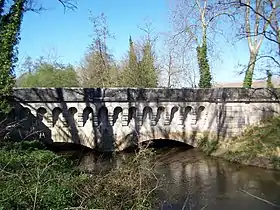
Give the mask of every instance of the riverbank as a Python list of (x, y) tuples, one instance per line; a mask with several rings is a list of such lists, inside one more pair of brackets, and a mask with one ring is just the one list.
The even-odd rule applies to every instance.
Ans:
[(251, 166), (255, 166), (267, 169), (271, 169), (280, 170), (280, 117), (273, 117), (275, 118), (270, 118), (263, 121), (259, 124), (248, 128), (239, 136), (234, 138), (222, 141), (210, 140), (210, 138), (206, 139), (206, 138), (200, 140), (200, 147), (203, 151), (212, 156), (219, 157), (223, 158), (229, 161)]
[(25, 142), (18, 143), (12, 142), (1, 142), (0, 157), (0, 209), (72, 209), (77, 206), (81, 209), (152, 209), (156, 201), (154, 192), (157, 187), (157, 176), (152, 164), (153, 153), (149, 150), (140, 150), (134, 157), (124, 160), (120, 167), (104, 171), (94, 172), (89, 173), (77, 170), (78, 160), (70, 157), (60, 156), (53, 152), (47, 149), (44, 145), (37, 141)]

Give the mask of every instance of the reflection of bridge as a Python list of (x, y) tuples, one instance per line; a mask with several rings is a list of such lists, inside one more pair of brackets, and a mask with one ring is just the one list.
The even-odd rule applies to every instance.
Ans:
[(260, 89), (223, 88), (211, 89), (129, 89), (125, 88), (93, 89), (66, 88), (62, 89), (49, 89), (40, 88), (36, 89), (15, 89), (13, 94), (16, 102), (13, 116), (17, 118), (26, 119), (25, 127), (28, 127), (28, 132), (40, 133), (39, 137), (56, 142), (78, 143), (88, 147), (103, 150), (121, 150), (144, 141), (155, 139), (173, 139), (193, 146), (197, 146), (197, 136), (206, 132), (217, 136), (222, 139), (239, 134), (245, 126), (259, 121), (266, 116), (275, 114), (279, 112), (278, 90)]

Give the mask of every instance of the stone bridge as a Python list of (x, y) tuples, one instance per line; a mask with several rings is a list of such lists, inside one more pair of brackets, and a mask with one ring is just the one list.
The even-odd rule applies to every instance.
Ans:
[(198, 89), (166, 89), (160, 88), (150, 89), (116, 88), (101, 89), (97, 88), (88, 89), (78, 88), (15, 88), (12, 99), (13, 109), (10, 116), (16, 121), (22, 121), (25, 129), (21, 129), (21, 136), (44, 139), (51, 142), (60, 142), (81, 144), (87, 147), (103, 151), (122, 150), (146, 141), (164, 139), (175, 140), (196, 147), (199, 138), (205, 135), (215, 136), (221, 140), (226, 140), (241, 133), (248, 126), (259, 122), (264, 118), (278, 114), (280, 108), (279, 103), (280, 89), (254, 89), (232, 88)]

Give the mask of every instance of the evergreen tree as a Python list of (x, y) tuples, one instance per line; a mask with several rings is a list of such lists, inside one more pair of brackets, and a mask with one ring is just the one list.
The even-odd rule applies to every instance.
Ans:
[(147, 41), (143, 49), (143, 56), (139, 66), (139, 73), (140, 73), (137, 86), (139, 87), (152, 88), (157, 87), (158, 83), (158, 77), (155, 66), (154, 65), (154, 56), (152, 50), (152, 46), (150, 41)]
[(6, 112), (9, 110), (9, 106), (7, 102), (7, 98), (12, 92), (12, 88), (14, 87), (15, 81), (14, 68), (17, 61), (17, 49), (16, 47), (19, 41), (19, 37), (21, 24), (24, 12), (24, 7), (27, 0), (14, 0), (8, 12), (6, 13), (4, 12), (5, 4), (5, 0), (0, 0), (0, 113)]
[(129, 62), (128, 66), (131, 71), (137, 71), (138, 65), (138, 63), (136, 53), (134, 48), (134, 44), (130, 35), (129, 42)]
[(127, 65), (124, 69), (121, 76), (122, 76), (121, 80), (122, 86), (133, 87), (137, 86), (137, 82), (139, 78), (138, 73), (139, 75), (139, 69), (137, 57), (133, 42), (131, 36), (129, 38), (129, 44), (128, 61)]
[(212, 78), (208, 61), (207, 54), (207, 43), (206, 36), (203, 37), (202, 46), (197, 46), (197, 54), (199, 70), (200, 74), (199, 87), (202, 88), (211, 88), (212, 86), (211, 82)]

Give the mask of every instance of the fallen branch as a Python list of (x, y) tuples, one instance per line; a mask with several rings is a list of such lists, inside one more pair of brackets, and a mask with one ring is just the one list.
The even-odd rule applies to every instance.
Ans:
[(251, 196), (252, 197), (264, 202), (278, 208), (280, 208), (280, 205), (275, 204), (269, 201), (259, 197), (248, 192), (244, 190), (240, 189), (239, 188), (240, 191), (246, 194)]

